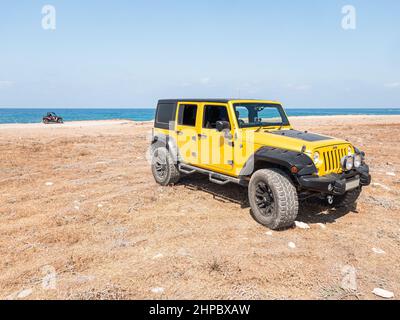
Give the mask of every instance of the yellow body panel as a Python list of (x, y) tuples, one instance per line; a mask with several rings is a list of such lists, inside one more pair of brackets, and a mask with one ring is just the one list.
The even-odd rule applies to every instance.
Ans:
[[(275, 101), (259, 100), (232, 100), (227, 103), (199, 102), (183, 101), (178, 104), (175, 131), (160, 129), (153, 129), (156, 134), (168, 135), (176, 140), (183, 162), (219, 173), (237, 177), (250, 157), (260, 148), (268, 146), (307, 154), (312, 159), (315, 152), (320, 152), (320, 162), (316, 165), (319, 177), (332, 173), (342, 173), (340, 160), (350, 152), (354, 153), (354, 147), (347, 141), (330, 137), (326, 140), (311, 142), (296, 138), (272, 134), (273, 131), (283, 129), (293, 129), (291, 125), (280, 127), (265, 127), (261, 129), (253, 128), (240, 128), (234, 112), (233, 104), (238, 103), (256, 103), (281, 104)], [(214, 129), (203, 128), (203, 113), (206, 105), (225, 106), (228, 111), (231, 128), (230, 132), (221, 133)], [(182, 104), (194, 104), (198, 105), (196, 127), (191, 127), (178, 126), (178, 110)], [(177, 132), (181, 132), (178, 136)]]

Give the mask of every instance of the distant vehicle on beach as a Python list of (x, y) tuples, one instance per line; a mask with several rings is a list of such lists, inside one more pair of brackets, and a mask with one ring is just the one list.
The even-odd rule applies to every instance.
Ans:
[(43, 122), (44, 124), (53, 123), (63, 123), (63, 118), (58, 116), (53, 112), (48, 112), (43, 118)]

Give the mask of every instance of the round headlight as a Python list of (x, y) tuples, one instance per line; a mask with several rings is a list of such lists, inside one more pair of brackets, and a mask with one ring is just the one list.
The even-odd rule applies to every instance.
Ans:
[(348, 150), (348, 154), (349, 156), (353, 155), (353, 150), (349, 145)]
[(362, 164), (362, 156), (360, 154), (356, 154), (354, 157), (354, 166), (355, 168), (359, 168)]
[(349, 171), (353, 169), (354, 165), (354, 158), (352, 157), (347, 157), (346, 162), (346, 170)]
[(313, 156), (313, 158), (314, 164), (318, 164), (320, 160), (320, 156), (319, 152), (315, 152)]

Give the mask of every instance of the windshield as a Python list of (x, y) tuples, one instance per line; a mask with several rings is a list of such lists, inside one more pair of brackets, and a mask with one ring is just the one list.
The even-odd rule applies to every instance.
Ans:
[(280, 126), (289, 125), (289, 122), (285, 114), (281, 105), (277, 104), (253, 103), (239, 103), (234, 105), (235, 112), (240, 128), (261, 127), (276, 126)]

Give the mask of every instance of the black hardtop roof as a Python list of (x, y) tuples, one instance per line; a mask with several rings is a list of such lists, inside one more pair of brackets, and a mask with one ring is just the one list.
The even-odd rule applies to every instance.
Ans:
[[(184, 98), (180, 99), (161, 99), (157, 102), (160, 104), (170, 103), (187, 102), (196, 102), (203, 103), (201, 102), (220, 103), (227, 103), (231, 101), (262, 101), (264, 100), (254, 99), (232, 98), (230, 99), (221, 99), (223, 98), (217, 99), (213, 98), (209, 99), (203, 99), (205, 98), (199, 99), (187, 98)], [(275, 102), (274, 103), (280, 104), (281, 103), (273, 101)]]
[(192, 102), (202, 102), (221, 103), (226, 103), (234, 99), (195, 99), (183, 98), (181, 99), (162, 99), (157, 102), (162, 103), (175, 103), (183, 101)]

